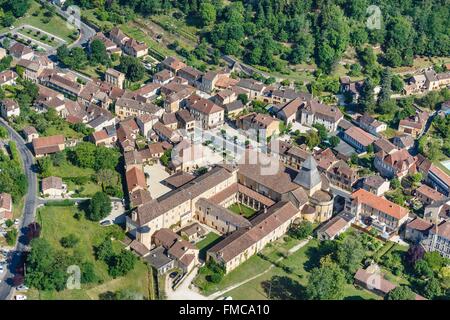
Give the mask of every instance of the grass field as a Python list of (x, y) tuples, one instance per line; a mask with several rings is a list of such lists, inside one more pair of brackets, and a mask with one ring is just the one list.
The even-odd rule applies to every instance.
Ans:
[[(320, 241), (314, 239), (310, 240), (306, 245), (290, 255), (287, 252), (301, 241), (285, 236), (265, 248), (262, 252), (269, 260), (258, 256), (253, 256), (244, 263), (234, 270), (227, 274), (219, 284), (212, 284), (207, 281), (208, 273), (199, 275), (194, 282), (201, 289), (204, 294), (209, 295), (216, 292), (253, 277), (257, 276), (256, 278), (224, 294), (226, 296), (231, 296), (235, 300), (240, 300), (295, 299), (305, 299), (305, 288), (308, 282), (308, 277), (312, 269), (318, 262), (317, 249)], [(364, 289), (359, 288), (351, 284), (345, 284), (343, 300), (372, 299), (381, 299), (378, 296)], [(277, 267), (269, 261), (278, 261)], [(288, 273), (283, 268), (287, 267), (292, 271)]]
[(241, 215), (248, 219), (249, 218), (253, 216), (257, 211), (249, 207), (242, 204), (236, 203), (227, 208), (229, 209), (229, 210), (239, 215)]
[[(270, 271), (251, 281), (225, 294), (225, 295), (232, 296), (234, 300), (247, 299), (253, 300), (260, 299), (268, 300), (270, 295), (270, 299), (304, 299), (304, 290), (307, 283), (311, 266), (310, 263), (315, 260), (315, 251), (319, 242), (313, 239), (306, 245), (282, 261), (282, 264), (293, 269), (293, 273), (288, 274), (279, 267), (273, 267)], [(360, 289), (351, 284), (346, 284), (344, 290), (344, 300), (367, 299), (380, 299), (376, 295), (366, 290)], [(265, 253), (274, 251), (273, 248), (285, 247), (286, 244), (278, 243), (276, 246), (265, 249)]]
[(222, 238), (221, 236), (213, 232), (211, 232), (207, 234), (205, 238), (200, 241), (196, 243), (196, 246), (199, 250), (199, 255), (200, 259), (205, 259), (206, 257), (206, 251), (220, 241)]
[[(40, 292), (31, 289), (27, 296), (31, 299), (98, 299), (99, 294), (108, 291), (114, 291), (125, 289), (142, 294), (145, 298), (149, 296), (149, 290), (148, 267), (141, 261), (137, 262), (134, 269), (124, 277), (113, 279), (108, 275), (106, 263), (94, 259), (93, 246), (99, 244), (107, 235), (111, 228), (118, 228), (117, 226), (103, 227), (95, 222), (88, 221), (83, 217), (79, 220), (75, 219), (74, 215), (78, 210), (74, 207), (44, 207), (38, 211), (37, 221), (42, 225), (42, 232), (41, 237), (47, 239), (53, 247), (59, 250), (68, 250), (75, 251), (81, 256), (83, 260), (90, 261), (94, 263), (96, 273), (101, 280), (101, 284), (97, 285), (82, 285), (81, 289), (77, 290), (66, 290), (59, 292)], [(62, 237), (70, 234), (76, 234), (80, 240), (77, 246), (73, 249), (63, 249), (59, 242)], [(119, 241), (114, 241), (115, 248), (119, 249), (123, 247)]]
[[(97, 192), (102, 190), (101, 186), (91, 181), (91, 176), (95, 174), (94, 170), (90, 168), (82, 168), (72, 165), (69, 161), (65, 161), (59, 166), (52, 166), (52, 174), (55, 176), (61, 177), (68, 187), (68, 191), (74, 191), (77, 193), (75, 196), (83, 197), (87, 197), (91, 196)], [(80, 185), (68, 180), (67, 178), (71, 178), (73, 177), (89, 177), (89, 181), (87, 183)]]
[[(48, 23), (45, 23), (42, 21), (44, 10), (40, 10), (42, 6), (35, 1), (31, 1), (31, 6), (27, 13), (22, 17), (18, 19), (13, 23), (15, 27), (26, 24), (30, 25), (45, 31), (63, 39), (69, 43), (73, 42), (71, 36), (76, 30), (75, 28), (66, 23), (66, 21), (56, 14), (52, 17)], [(7, 28), (0, 29), (0, 33), (9, 31), (8, 27)], [(36, 12), (40, 12), (36, 17), (32, 14)]]

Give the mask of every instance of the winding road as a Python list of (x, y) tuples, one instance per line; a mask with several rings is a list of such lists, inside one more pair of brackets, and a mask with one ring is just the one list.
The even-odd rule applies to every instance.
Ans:
[(11, 299), (14, 293), (14, 288), (12, 285), (12, 279), (16, 269), (21, 260), (21, 256), (27, 248), (26, 241), (26, 229), (28, 225), (34, 221), (37, 202), (37, 177), (34, 165), (34, 158), (31, 152), (27, 147), (25, 142), (21, 136), (1, 118), (0, 121), (0, 125), (7, 129), (12, 140), (16, 142), (17, 148), (21, 156), (28, 183), (28, 190), (26, 195), (22, 218), (20, 220), (19, 226), (18, 243), (17, 243), (5, 274), (3, 276), (3, 280), (0, 284), (0, 300), (4, 300)]

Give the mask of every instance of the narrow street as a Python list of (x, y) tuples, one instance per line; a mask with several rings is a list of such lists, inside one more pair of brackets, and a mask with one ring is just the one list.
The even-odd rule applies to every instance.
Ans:
[(12, 140), (16, 142), (18, 150), (22, 158), (24, 169), (28, 182), (28, 190), (26, 195), (22, 218), (20, 220), (19, 227), (18, 242), (13, 253), (13, 256), (7, 269), (2, 282), (0, 284), (0, 300), (11, 299), (14, 291), (12, 284), (12, 279), (17, 266), (20, 262), (22, 253), (27, 249), (25, 241), (26, 235), (26, 227), (34, 221), (37, 202), (37, 178), (34, 166), (34, 158), (31, 152), (27, 147), (22, 137), (2, 119), (0, 119), (0, 125), (4, 126), (8, 131)]

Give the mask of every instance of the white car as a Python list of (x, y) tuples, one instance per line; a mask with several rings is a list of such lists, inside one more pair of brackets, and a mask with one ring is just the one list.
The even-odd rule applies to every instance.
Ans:
[(20, 285), (17, 287), (16, 288), (17, 291), (26, 291), (30, 289), (26, 286), (22, 284), (23, 285)]
[(15, 300), (27, 300), (27, 296), (23, 295), (16, 295), (15, 298)]
[(4, 271), (4, 269), (3, 265), (0, 265), (0, 273), (1, 275)]
[(13, 26), (10, 26), (9, 29), (12, 30), (16, 27)]
[(14, 222), (15, 225), (18, 225), (19, 223), (19, 219), (15, 219)]

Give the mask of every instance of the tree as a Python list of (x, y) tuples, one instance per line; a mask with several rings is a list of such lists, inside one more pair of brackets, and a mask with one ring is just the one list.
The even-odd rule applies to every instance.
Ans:
[(425, 260), (421, 259), (414, 264), (414, 273), (419, 277), (427, 279), (433, 276), (433, 271)]
[(95, 247), (94, 248), (94, 252), (97, 260), (102, 260), (100, 261), (108, 262), (110, 259), (114, 254), (112, 242), (110, 238), (107, 238), (97, 246)]
[(137, 258), (131, 251), (127, 250), (122, 250), (121, 253), (113, 256), (109, 264), (109, 268), (108, 270), (110, 275), (114, 278), (126, 275), (129, 271), (133, 270), (135, 264), (137, 260)]
[(140, 60), (137, 58), (129, 56), (121, 56), (120, 61), (120, 63), (117, 68), (118, 70), (119, 71), (125, 74), (127, 79), (134, 82), (142, 79), (145, 73), (145, 69), (142, 64)]
[(243, 105), (247, 105), (249, 99), (248, 98), (247, 94), (243, 93), (240, 93), (237, 98), (237, 99), (241, 101)]
[(214, 24), (216, 20), (216, 16), (217, 14), (216, 9), (212, 3), (208, 2), (202, 2), (200, 5), (199, 11), (199, 15), (202, 22), (203, 26), (208, 26)]
[(428, 299), (434, 299), (440, 297), (442, 294), (442, 289), (440, 283), (440, 282), (437, 278), (433, 277), (432, 278), (428, 280), (424, 288), (424, 296)]
[(435, 272), (439, 272), (439, 271), (445, 264), (445, 260), (438, 252), (434, 251), (432, 252), (426, 252), (424, 255), (423, 260), (425, 260), (433, 271)]
[(326, 72), (329, 73), (337, 61), (339, 60), (346, 49), (349, 42), (349, 28), (342, 11), (337, 5), (328, 5), (322, 9), (318, 19), (317, 38), (316, 45), (316, 61), (319, 67)]
[(0, 128), (0, 139), (6, 139), (8, 136), (8, 132), (6, 128), (2, 126)]
[(78, 244), (79, 240), (79, 238), (74, 234), (70, 234), (66, 236), (61, 238), (60, 240), (60, 244), (65, 248), (73, 248)]
[(392, 74), (390, 69), (389, 68), (385, 68), (382, 73), (381, 84), (381, 88), (380, 92), (378, 96), (378, 104), (380, 105), (384, 103), (385, 102), (390, 100), (392, 83)]
[(18, 234), (17, 229), (14, 228), (6, 232), (5, 238), (8, 245), (13, 246), (16, 242)]
[(81, 269), (81, 283), (94, 283), (98, 282), (98, 277), (95, 271), (95, 268), (93, 263), (89, 261), (87, 261), (82, 264)]
[(111, 201), (109, 197), (106, 193), (101, 192), (97, 192), (89, 201), (89, 205), (86, 212), (87, 218), (93, 221), (99, 221), (109, 215), (112, 209)]
[(331, 265), (322, 266), (318, 268), (315, 268), (311, 271), (306, 289), (306, 294), (309, 300), (338, 300), (342, 298), (343, 294), (343, 290), (345, 283), (345, 276), (343, 271), (336, 264), (332, 263)]
[(44, 290), (51, 291), (55, 290), (59, 291), (65, 289), (68, 276), (66, 272), (68, 266), (80, 263), (75, 258), (69, 256), (64, 252), (56, 252), (45, 238), (38, 238), (31, 241), (31, 250), (27, 257), (26, 264), (26, 273), (25, 284), (30, 287), (34, 287), (40, 290)]
[(386, 295), (385, 299), (388, 300), (414, 300), (415, 298), (415, 294), (409, 287), (405, 286), (397, 286), (397, 287), (393, 289)]
[(425, 253), (425, 251), (421, 245), (410, 245), (406, 254), (406, 261), (412, 266), (413, 266), (417, 263), (416, 262), (422, 259)]
[(395, 179), (392, 179), (390, 183), (391, 183), (392, 190), (393, 189), (395, 190), (401, 188), (401, 183), (399, 179), (397, 178), (393, 178)]
[(95, 39), (91, 42), (90, 47), (90, 61), (94, 64), (99, 64), (106, 65), (106, 66), (110, 64), (110, 59), (108, 54), (104, 43), (98, 39)]
[(340, 138), (337, 136), (331, 136), (329, 140), (330, 145), (333, 149), (334, 148), (340, 143)]
[(92, 168), (97, 171), (103, 169), (115, 170), (117, 166), (119, 161), (120, 154), (116, 149), (104, 147), (100, 147), (95, 148), (95, 160), (93, 164)]
[(97, 148), (94, 144), (87, 142), (82, 142), (77, 145), (73, 151), (69, 153), (69, 159), (76, 165), (83, 168), (93, 168), (96, 161), (104, 161), (102, 160), (96, 160), (96, 152)]
[(349, 274), (353, 275), (360, 266), (362, 260), (365, 254), (363, 246), (357, 237), (353, 236), (347, 236), (343, 241), (343, 242), (339, 244), (336, 254), (337, 261), (339, 266), (344, 270), (346, 270)]
[(403, 79), (399, 76), (398, 75), (394, 75), (392, 78), (391, 87), (392, 91), (396, 93), (400, 93), (403, 89), (404, 87), (404, 83)]
[(298, 239), (304, 239), (312, 235), (314, 229), (312, 223), (306, 220), (303, 220), (297, 227), (293, 227), (290, 231), (290, 234), (294, 237)]
[(306, 135), (306, 143), (309, 148), (312, 149), (318, 145), (321, 141), (319, 136), (318, 133), (312, 130)]
[(375, 101), (373, 91), (374, 93), (374, 86), (372, 80), (368, 79), (367, 78), (364, 82), (362, 89), (361, 96), (359, 100), (359, 102), (362, 108), (362, 111), (369, 113), (373, 113), (375, 109)]
[(160, 156), (160, 160), (162, 164), (162, 165), (167, 167), (168, 166), (170, 161), (171, 161), (171, 154), (172, 150), (170, 148), (168, 151), (167, 149), (161, 157)]

